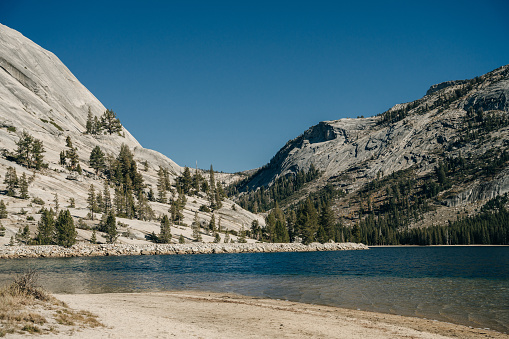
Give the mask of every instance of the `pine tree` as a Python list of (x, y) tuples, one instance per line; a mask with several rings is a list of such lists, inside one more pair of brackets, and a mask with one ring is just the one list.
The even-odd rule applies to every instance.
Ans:
[(58, 193), (55, 193), (55, 197), (54, 197), (53, 201), (55, 204), (55, 213), (58, 213), (58, 211), (60, 208), (60, 204), (58, 202)]
[(183, 235), (181, 234), (179, 237), (179, 244), (185, 244), (185, 239)]
[(184, 169), (184, 171), (179, 179), (179, 183), (181, 187), (184, 194), (189, 194), (192, 186), (192, 179), (190, 171), (188, 167), (186, 166)]
[(218, 234), (220, 233), (215, 233), (214, 236), (214, 241), (212, 242), (216, 243), (220, 243), (221, 239), (220, 235)]
[(97, 238), (96, 231), (97, 230), (93, 229), (92, 234), (90, 240), (90, 241), (92, 244), (96, 244), (97, 242)]
[(215, 233), (216, 229), (215, 216), (216, 215), (212, 214), (209, 224), (209, 229), (212, 234)]
[(202, 241), (202, 237), (200, 231), (201, 226), (200, 223), (198, 215), (198, 212), (195, 212), (195, 214), (192, 225), (193, 235), (194, 241), (196, 242), (200, 242)]
[(91, 220), (94, 220), (94, 212), (98, 210), (97, 202), (94, 185), (92, 184), (91, 183), (89, 190), (87, 201), (88, 204), (87, 207), (89, 209), (91, 217)]
[(42, 141), (38, 140), (39, 139), (34, 139), (31, 146), (32, 163), (34, 168), (39, 171), (44, 166), (43, 159), (43, 154), (41, 154), (45, 152)]
[(167, 203), (167, 199), (166, 197), (167, 191), (165, 179), (165, 174), (164, 169), (160, 166), (158, 173), (158, 179), (157, 183), (158, 197), (157, 201), (161, 203)]
[(60, 165), (65, 166), (67, 166), (67, 160), (66, 153), (63, 149), (60, 153)]
[(4, 219), (7, 218), (8, 214), (7, 211), (6, 206), (3, 200), (0, 200), (0, 219)]
[(26, 176), (27, 175), (23, 172), (19, 183), (20, 191), (20, 198), (23, 199), (27, 199), (29, 198), (28, 193), (28, 184)]
[(247, 243), (246, 237), (246, 233), (244, 227), (245, 226), (242, 226), (240, 232), (238, 239), (237, 239), (239, 243)]
[(216, 209), (216, 186), (215, 182), (213, 166), (211, 164), (209, 172), (209, 195), (210, 207), (212, 210)]
[(170, 243), (171, 239), (172, 239), (171, 228), (171, 224), (166, 214), (162, 217), (160, 228), (160, 233), (158, 237), (160, 243)]
[(37, 243), (41, 245), (49, 245), (54, 243), (55, 235), (55, 223), (53, 210), (43, 209), (41, 215), (40, 221), (38, 223), (38, 228), (36, 238)]
[(4, 182), (7, 186), (7, 195), (10, 196), (15, 196), (16, 192), (16, 190), (18, 187), (18, 179), (15, 168), (10, 166), (7, 170), (4, 180)]
[(103, 213), (107, 214), (111, 211), (112, 207), (112, 205), (110, 193), (110, 189), (107, 181), (104, 181), (103, 198)]
[(229, 232), (227, 229), (224, 239), (224, 243), (229, 243), (230, 241), (230, 237)]
[(111, 134), (120, 132), (122, 130), (122, 126), (118, 118), (116, 118), (116, 115), (113, 110), (111, 110), (107, 109), (104, 113), (101, 118), (101, 123), (103, 128), (111, 135)]
[(116, 240), (118, 236), (117, 228), (116, 227), (116, 219), (113, 213), (110, 210), (110, 212), (107, 216), (106, 221), (104, 227), (106, 234), (107, 242), (110, 243), (114, 243)]
[(104, 154), (99, 146), (95, 146), (93, 150), (91, 152), (89, 161), (90, 165), (90, 167), (94, 169), (95, 170), (97, 174), (106, 167), (105, 166)]
[(17, 147), (16, 152), (16, 162), (20, 164), (29, 168), (31, 167), (31, 146), (33, 141), (33, 137), (24, 129), (20, 138), (16, 143)]
[(71, 171), (76, 171), (78, 166), (79, 162), (77, 151), (77, 149), (73, 148), (71, 148), (66, 151), (66, 159), (70, 160), (69, 161), (67, 168)]
[(94, 134), (93, 131), (94, 131), (93, 120), (93, 116), (91, 112), (91, 108), (89, 107), (88, 106), (88, 111), (86, 125), (86, 134)]
[(61, 246), (68, 247), (72, 246), (76, 241), (77, 232), (76, 232), (73, 220), (69, 210), (61, 211), (60, 212), (57, 219), (55, 223), (56, 235), (56, 243)]
[(321, 213), (319, 223), (323, 230), (323, 234), (319, 235), (323, 237), (320, 242), (324, 243), (330, 240), (337, 241), (335, 231), (335, 223), (336, 225), (334, 214), (331, 207), (330, 202), (327, 202), (323, 207)]
[(66, 147), (71, 148), (73, 148), (72, 140), (71, 140), (70, 136), (67, 136), (66, 139)]

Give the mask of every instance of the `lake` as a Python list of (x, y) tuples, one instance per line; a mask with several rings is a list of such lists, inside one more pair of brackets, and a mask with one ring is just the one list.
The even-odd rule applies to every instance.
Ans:
[(29, 268), (36, 269), (40, 274), (41, 285), (53, 293), (90, 293), (180, 290), (198, 290), (218, 292), (231, 292), (250, 296), (280, 299), (433, 319), (471, 326), (509, 332), (509, 247), (468, 246), (464, 247), (381, 247), (363, 251), (227, 254), (103, 257), (24, 259), (0, 260), (0, 284), (12, 280), (12, 275)]

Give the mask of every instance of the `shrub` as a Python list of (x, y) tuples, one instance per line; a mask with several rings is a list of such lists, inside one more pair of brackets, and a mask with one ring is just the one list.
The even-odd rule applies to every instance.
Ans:
[(209, 207), (205, 205), (201, 205), (199, 209), (200, 211), (205, 212), (210, 212), (210, 211)]
[(32, 203), (39, 205), (45, 205), (45, 201), (38, 197), (36, 197), (32, 199)]

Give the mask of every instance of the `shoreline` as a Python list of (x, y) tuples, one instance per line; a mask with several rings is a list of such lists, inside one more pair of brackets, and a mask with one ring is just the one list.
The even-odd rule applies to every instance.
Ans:
[[(271, 299), (250, 297), (229, 293), (221, 293), (194, 291), (176, 291), (170, 292), (115, 293), (99, 294), (62, 294), (54, 296), (74, 309), (89, 311), (97, 315), (105, 327), (80, 329), (72, 334), (74, 338), (99, 338), (103, 337), (124, 338), (173, 337), (231, 338), (278, 338), (282, 337), (301, 338), (473, 338), (509, 338), (507, 334), (485, 329), (479, 329), (433, 320), (326, 306)], [(53, 337), (67, 337), (68, 333), (60, 333)]]
[(55, 245), (41, 245), (7, 246), (0, 247), (0, 259), (31, 258), (87, 257), (102, 256), (126, 256), (151, 255), (207, 254), (218, 253), (260, 253), (293, 252), (331, 251), (354, 250), (367, 250), (370, 248), (364, 244), (354, 243), (312, 243), (308, 245), (304, 245), (299, 243), (194, 243), (190, 244), (146, 244), (142, 245), (124, 244), (78, 244), (68, 248)]

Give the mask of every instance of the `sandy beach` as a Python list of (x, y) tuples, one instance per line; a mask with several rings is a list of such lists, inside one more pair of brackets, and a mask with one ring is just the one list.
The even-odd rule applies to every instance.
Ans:
[(74, 338), (243, 338), (439, 338), (509, 338), (506, 334), (430, 320), (299, 303), (289, 301), (253, 298), (231, 294), (190, 291), (183, 292), (163, 292), (55, 295), (73, 309), (90, 311), (98, 316), (98, 320), (103, 323), (105, 327), (76, 329), (71, 332), (62, 332), (48, 336), (66, 339), (70, 334)]

